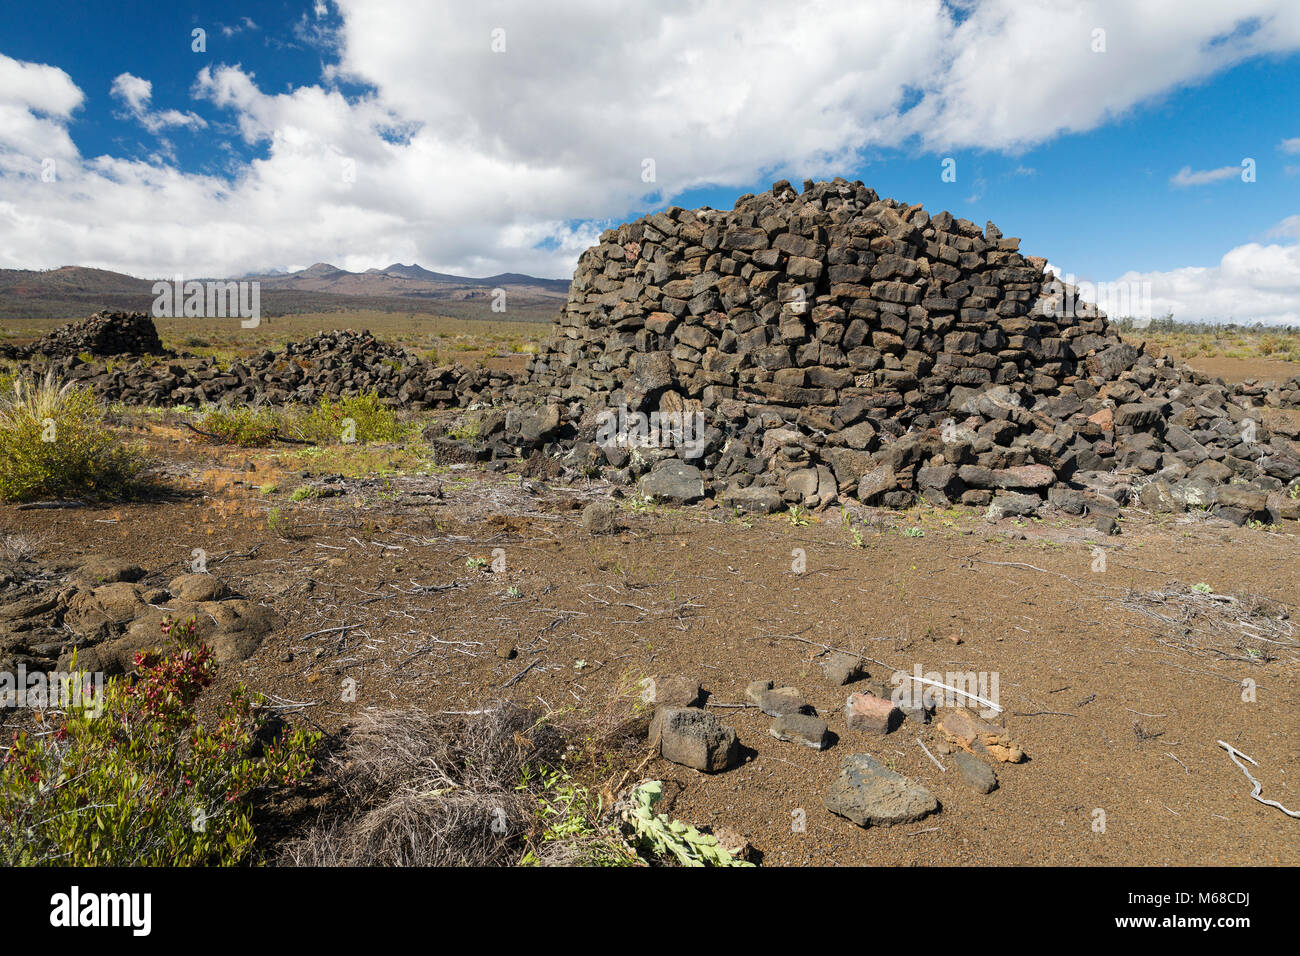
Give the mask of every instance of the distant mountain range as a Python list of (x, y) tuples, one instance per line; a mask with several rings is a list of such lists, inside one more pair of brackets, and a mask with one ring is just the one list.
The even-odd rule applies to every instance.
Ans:
[(381, 295), (431, 297), (463, 300), (483, 296), (495, 288), (504, 288), (510, 293), (524, 293), (563, 301), (567, 296), (569, 281), (559, 279), (544, 279), (513, 273), (505, 273), (484, 278), (473, 278), (430, 271), (416, 264), (408, 265), (397, 263), (382, 269), (373, 268), (361, 273), (347, 272), (328, 263), (320, 262), (298, 272), (251, 274), (242, 278), (261, 282), (264, 295), (269, 289), (289, 289), (350, 295)]
[[(295, 272), (271, 271), (238, 277), (242, 281), (260, 282), (262, 312), (267, 315), (364, 309), (396, 312), (446, 314), (458, 317), (503, 320), (548, 320), (561, 310), (567, 297), (569, 281), (509, 273), (482, 278), (452, 275), (400, 263), (359, 273), (348, 272), (325, 262)], [(155, 279), (142, 279), (112, 271), (67, 265), (57, 269), (38, 271), (0, 269), (0, 318), (80, 317), (103, 308), (149, 311), (154, 299), (152, 289)], [(505, 312), (493, 312), (493, 289), (505, 289)], [(159, 277), (168, 282), (175, 277)]]

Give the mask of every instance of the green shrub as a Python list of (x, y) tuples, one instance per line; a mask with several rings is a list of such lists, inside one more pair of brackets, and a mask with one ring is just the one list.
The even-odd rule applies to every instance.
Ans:
[[(110, 680), (100, 700), (68, 709), (58, 729), (38, 736), (17, 734), (0, 770), (0, 865), (135, 866), (235, 865), (249, 859), (256, 841), (251, 821), (251, 797), (262, 787), (291, 784), (306, 777), (312, 767), (311, 752), (320, 736), (300, 730), (278, 734), (268, 744), (267, 718), (241, 687), (234, 691), (207, 725), (197, 719), (194, 704), (201, 691), (211, 683), (216, 668), (211, 649), (201, 643), (166, 655), (137, 654), (137, 680)], [(179, 630), (184, 640), (192, 630), (192, 621)]]
[(319, 487), (308, 485), (303, 485), (296, 488), (290, 495), (291, 500), (295, 502), (301, 502), (305, 500), (322, 497), (322, 492)]
[(336, 400), (325, 397), (296, 422), (294, 429), (297, 437), (321, 445), (354, 441), (358, 443), (398, 441), (403, 437), (405, 430), (390, 408), (383, 404), (377, 394), (372, 392), (361, 396), (346, 397)]
[(281, 428), (281, 416), (276, 410), (268, 407), (254, 408), (243, 406), (232, 408), (215, 408), (207, 411), (199, 427), (221, 443), (249, 447), (262, 447), (272, 444)]
[(281, 507), (277, 506), (270, 509), (267, 515), (267, 526), (269, 531), (278, 537), (291, 538), (295, 532), (294, 523)]
[(545, 862), (577, 866), (632, 866), (644, 864), (615, 827), (600, 822), (605, 813), (599, 796), (575, 782), (566, 769), (525, 766), (517, 790), (536, 794), (536, 812), (539, 824), (534, 830), (532, 844), (520, 860), (520, 865), (533, 866)]
[(21, 375), (13, 379), (8, 390), (0, 396), (0, 498), (21, 501), (50, 497), (120, 497), (132, 491), (146, 466), (138, 449), (123, 445), (107, 425), (104, 408), (98, 404), (90, 388), (69, 383), (60, 385), (51, 373), (42, 380), (32, 381)]
[(447, 433), (450, 438), (463, 441), (473, 440), (479, 436), (481, 428), (481, 421), (474, 419), (462, 421), (450, 428)]

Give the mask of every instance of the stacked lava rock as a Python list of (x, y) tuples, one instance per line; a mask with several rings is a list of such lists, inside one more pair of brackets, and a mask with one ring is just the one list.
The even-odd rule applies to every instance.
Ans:
[[(769, 512), (790, 503), (817, 508), (852, 493), (863, 502), (901, 508), (918, 499), (995, 507), (999, 513), (1031, 514), (1050, 502), (1065, 511), (1111, 514), (1148, 483), (1161, 489), (1159, 507), (1221, 506), (1233, 520), (1270, 516), (1269, 497), (1300, 475), (1300, 454), (1291, 418), (1280, 413), (1300, 396), (1300, 380), (1249, 395), (1179, 369), (1120, 339), (1105, 317), (1045, 271), (1045, 259), (1021, 255), (1018, 240), (964, 220), (881, 198), (860, 183), (835, 180), (794, 189), (784, 180), (762, 195), (741, 196), (732, 212), (672, 208), (606, 232), (579, 260), (566, 309), (513, 397), (551, 406), (535, 412), (516, 411), (511, 424), (523, 443), (540, 444), (577, 466), (608, 465), (647, 495), (682, 502), (712, 495), (739, 508)], [(634, 440), (596, 441), (602, 411), (622, 408), (634, 413), (704, 413), (705, 439), (685, 447), (646, 447)], [(1256, 400), (1276, 413), (1267, 421)]]
[(31, 345), (5, 348), (5, 358), (26, 358), (37, 354), (54, 357), (72, 356), (87, 353), (94, 356), (157, 355), (166, 354), (152, 318), (148, 314), (140, 312), (100, 311), (86, 319), (59, 327)]
[(335, 330), (318, 333), (305, 341), (288, 343), (281, 351), (267, 350), (249, 359), (222, 364), (210, 357), (194, 362), (177, 361), (150, 365), (139, 362), (107, 368), (100, 364), (84, 363), (74, 357), (55, 364), (59, 374), (92, 387), (97, 394), (110, 401), (160, 406), (219, 404), (311, 404), (323, 397), (334, 398), (374, 393), (388, 405), (418, 409), (455, 407), (502, 397), (511, 380), (508, 373), (464, 367), (460, 365), (438, 366), (394, 345), (380, 341), (367, 331)]

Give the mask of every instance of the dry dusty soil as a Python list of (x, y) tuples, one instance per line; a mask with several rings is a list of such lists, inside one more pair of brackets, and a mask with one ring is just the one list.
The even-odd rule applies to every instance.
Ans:
[[(1299, 821), (1251, 798), (1252, 783), (1215, 741), (1224, 740), (1251, 757), (1265, 797), (1300, 809), (1300, 650), (1257, 638), (1290, 629), (1289, 618), (1262, 632), (1248, 612), (1257, 596), (1294, 610), (1300, 590), (1300, 525), (1239, 529), (1207, 519), (1130, 514), (1114, 538), (1067, 520), (990, 523), (973, 510), (857, 511), (857, 540), (837, 509), (797, 522), (786, 516), (744, 519), (718, 509), (623, 506), (617, 534), (590, 536), (579, 521), (582, 505), (610, 494), (604, 483), (567, 484), (455, 466), (433, 475), (342, 480), (336, 496), (293, 502), (287, 494), (301, 478), (278, 470), (273, 453), (209, 447), (177, 427), (137, 424), (175, 493), (147, 503), (54, 510), (0, 509), (0, 527), (39, 538), (42, 558), (58, 562), (94, 552), (132, 559), (162, 584), (186, 570), (195, 548), (238, 593), (274, 608), (279, 625), (248, 661), (226, 668), (222, 678), (301, 705), (300, 716), (335, 730), (364, 708), (418, 707), (456, 712), (507, 699), (610, 724), (635, 712), (642, 678), (678, 674), (700, 679), (712, 709), (740, 735), (744, 762), (727, 772), (709, 776), (651, 757), (643, 742), (607, 754), (606, 781), (660, 777), (677, 818), (743, 833), (767, 864), (1300, 864)], [(936, 725), (905, 724), (885, 737), (846, 730), (842, 710), (846, 694), (920, 665), (922, 671), (996, 674), (1004, 727), (1029, 759), (996, 767), (1000, 786), (987, 796), (962, 786)], [(844, 755), (866, 752), (930, 789), (943, 809), (915, 824), (864, 830), (827, 811), (821, 801)], [(768, 735), (771, 719), (746, 704), (745, 687), (757, 678), (799, 687), (839, 738), (820, 753)], [(870, 678), (848, 687), (832, 685), (820, 671), (829, 647), (865, 654)], [(356, 702), (342, 700), (346, 680), (356, 680)], [(1223, 600), (1189, 590), (1203, 583)]]

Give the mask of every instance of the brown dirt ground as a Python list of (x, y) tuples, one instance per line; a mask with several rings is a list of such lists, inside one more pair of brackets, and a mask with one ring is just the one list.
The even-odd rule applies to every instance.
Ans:
[[(224, 678), (297, 703), (316, 724), (334, 730), (362, 708), (474, 709), (504, 698), (613, 725), (632, 712), (639, 678), (676, 673), (699, 676), (720, 718), (734, 726), (748, 754), (740, 768), (708, 777), (646, 755), (644, 748), (610, 753), (601, 774), (606, 781), (651, 776), (671, 781), (672, 814), (698, 824), (725, 825), (748, 836), (767, 864), (1300, 864), (1295, 820), (1250, 799), (1250, 783), (1214, 741), (1224, 739), (1255, 759), (1264, 797), (1300, 808), (1300, 667), (1293, 647), (1266, 664), (1243, 657), (1225, 632), (1222, 654), (1195, 654), (1112, 600), (1126, 590), (1209, 582), (1217, 592), (1295, 602), (1300, 589), (1296, 523), (1272, 531), (1132, 514), (1119, 537), (1104, 538), (1067, 521), (989, 524), (973, 511), (870, 512), (860, 549), (833, 513), (798, 526), (783, 516), (740, 520), (717, 509), (625, 509), (619, 535), (592, 538), (580, 528), (578, 508), (608, 491), (599, 485), (553, 486), (455, 468), (433, 477), (352, 480), (345, 495), (294, 503), (286, 496), (298, 477), (268, 470), (268, 453), (209, 448), (174, 428), (142, 426), (177, 496), (147, 503), (46, 511), (0, 506), (0, 528), (39, 537), (46, 560), (97, 552), (132, 558), (165, 583), (203, 547), (213, 572), (277, 612), (281, 624), (251, 659), (227, 669)], [(934, 726), (908, 725), (881, 739), (845, 731), (840, 710), (847, 691), (821, 677), (818, 644), (851, 649), (903, 670), (998, 672), (1005, 727), (1030, 757), (1024, 764), (997, 766), (1000, 788), (986, 797), (961, 787)], [(823, 809), (821, 797), (846, 753), (868, 752), (933, 790), (943, 811), (914, 825), (865, 831)], [(800, 687), (841, 739), (821, 754), (768, 736), (769, 718), (739, 705), (748, 682), (760, 678)], [(499, 547), (507, 565), (500, 574), (466, 567), (468, 557), (492, 558)], [(271, 533), (267, 515), (276, 506), (288, 522), (289, 537)], [(340, 700), (345, 677), (359, 681), (357, 703)], [(1257, 702), (1243, 703), (1240, 682), (1257, 681)], [(1096, 545), (1107, 552), (1107, 571), (1091, 571)], [(949, 768), (943, 773), (923, 753), (917, 737)], [(792, 571), (796, 548), (807, 553), (804, 573)], [(267, 497), (256, 488), (274, 479), (284, 490)], [(1096, 810), (1105, 811), (1106, 832), (1093, 832)], [(796, 811), (806, 816), (806, 832), (793, 832)], [(501, 644), (518, 648), (514, 660), (497, 655)], [(871, 677), (888, 679), (888, 668), (871, 663)]]
[(1212, 357), (1201, 355), (1185, 360), (1176, 350), (1168, 353), (1179, 362), (1185, 362), (1196, 370), (1228, 382), (1240, 382), (1250, 379), (1265, 381), (1281, 382), (1300, 374), (1300, 364), (1261, 357), (1246, 358)]

